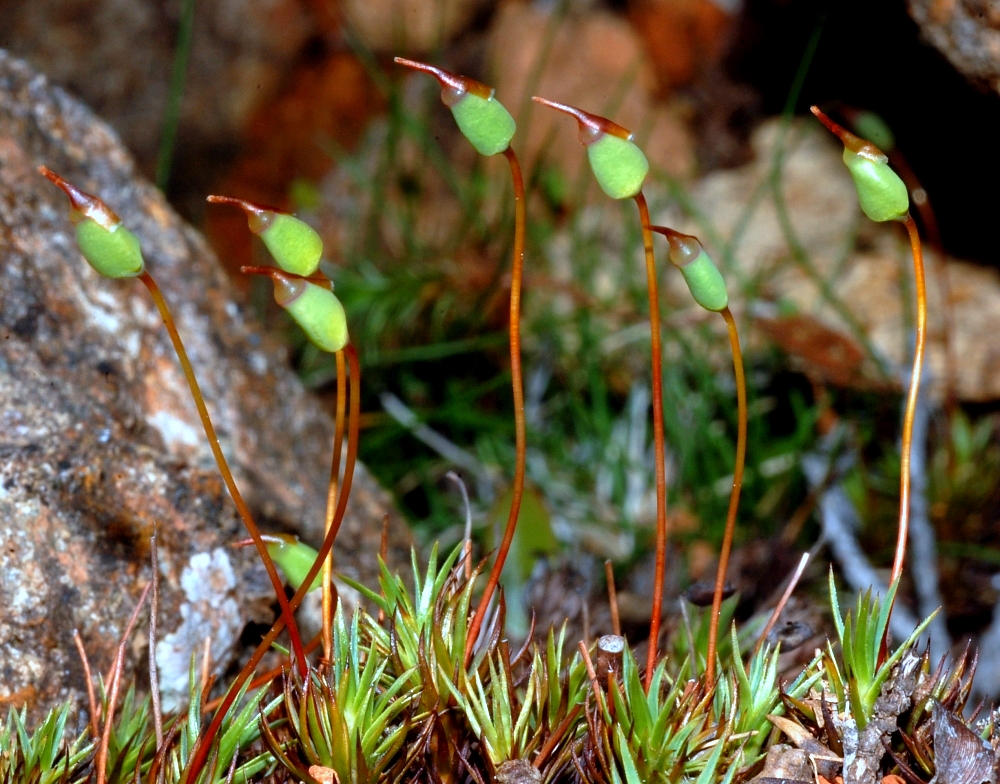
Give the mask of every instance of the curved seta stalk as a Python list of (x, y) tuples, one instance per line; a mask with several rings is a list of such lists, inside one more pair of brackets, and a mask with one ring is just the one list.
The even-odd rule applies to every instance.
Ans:
[(148, 272), (144, 271), (137, 276), (147, 288), (159, 312), (170, 338), (182, 368), (217, 465), (240, 516), (262, 560), (276, 594), (283, 618), (287, 624), (294, 654), (301, 674), (305, 675), (307, 664), (300, 635), (285, 592), (284, 587), (252, 515), (239, 490), (222, 450), (192, 366), (166, 302), (156, 282)]
[(727, 306), (721, 312), (726, 324), (731, 345), (736, 381), (738, 408), (738, 421), (737, 450), (732, 485), (724, 535), (719, 561), (713, 598), (706, 667), (706, 690), (711, 691), (715, 682), (715, 670), (719, 620), (726, 576), (732, 545), (745, 466), (748, 415), (745, 376), (737, 326), (730, 310)]
[(926, 284), (921, 241), (917, 227), (911, 215), (907, 214), (904, 222), (909, 236), (913, 258), (917, 308), (916, 315), (916, 336), (913, 363), (903, 425), (900, 465), (900, 507), (896, 549), (890, 581), (890, 585), (896, 582), (901, 575), (905, 558), (909, 524), (911, 474), (910, 470), (913, 426), (919, 394), (926, 342), (927, 312)]
[(513, 149), (508, 147), (503, 153), (509, 162), (515, 194), (515, 233), (512, 266), (510, 305), (510, 346), (512, 387), (514, 402), (516, 457), (511, 506), (503, 537), (485, 588), (469, 629), (464, 659), (466, 668), (471, 660), (476, 641), (508, 554), (516, 527), (523, 493), (526, 456), (526, 436), (520, 338), (520, 307), (525, 239), (526, 217), (525, 189), (519, 161)]
[(657, 514), (656, 535), (656, 554), (653, 599), (644, 686), (648, 692), (655, 669), (662, 609), (662, 594), (665, 569), (668, 528), (666, 509), (665, 444), (664, 438), (662, 376), (662, 359), (658, 288), (649, 211), (644, 195), (640, 192), (634, 197), (640, 214), (645, 255), (650, 312), (654, 446)]
[[(328, 489), (324, 536), (328, 535), (333, 523), (338, 496), (339, 475), (344, 432), (344, 424), (346, 409), (346, 363), (344, 350), (335, 353), (337, 381), (336, 411), (334, 445)], [(330, 661), (332, 650), (332, 623), (333, 613), (332, 576), (333, 559), (331, 551), (323, 561), (322, 597), (322, 635), (324, 658)]]

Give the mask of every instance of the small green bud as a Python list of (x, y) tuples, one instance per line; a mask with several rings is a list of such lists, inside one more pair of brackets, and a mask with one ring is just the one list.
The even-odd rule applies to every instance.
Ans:
[(242, 272), (269, 275), (273, 280), (275, 301), (287, 311), (315, 345), (327, 352), (334, 353), (344, 348), (349, 340), (345, 310), (331, 289), (296, 275), (289, 274), (271, 267), (243, 267)]
[(317, 271), (323, 252), (323, 243), (317, 232), (307, 224), (292, 215), (244, 200), (230, 197), (212, 195), (207, 198), (208, 202), (233, 204), (242, 208), (246, 213), (250, 230), (259, 236), (282, 270), (308, 278)]
[[(297, 537), (286, 534), (269, 534), (263, 536), (266, 548), (273, 561), (281, 569), (290, 585), (296, 590), (302, 585), (318, 555), (318, 551), (299, 541)], [(309, 590), (314, 590), (320, 587), (322, 583), (322, 570), (316, 576)], [(252, 544), (252, 540), (247, 540), (238, 544), (247, 545)]]
[(889, 167), (887, 157), (872, 143), (864, 140), (838, 125), (813, 105), (811, 110), (823, 124), (840, 138), (845, 147), (843, 159), (853, 177), (861, 209), (873, 221), (880, 222), (905, 219), (909, 210), (909, 200), (906, 186), (896, 173)]
[(451, 110), (460, 130), (479, 153), (485, 156), (491, 156), (506, 151), (516, 130), (515, 120), (501, 103), (495, 99), (493, 89), (470, 78), (450, 73), (434, 66), (403, 58), (395, 57), (396, 63), (433, 75), (441, 83), (441, 99)]
[(669, 260), (679, 268), (696, 302), (705, 309), (714, 312), (722, 312), (728, 305), (728, 294), (724, 279), (712, 260), (696, 237), (682, 234), (665, 227), (653, 226), (651, 230), (662, 234), (667, 237), (670, 245)]
[(628, 130), (605, 118), (565, 105), (534, 96), (533, 100), (572, 116), (578, 121), (580, 141), (586, 146), (590, 165), (596, 179), (604, 192), (613, 199), (633, 198), (639, 194), (649, 169), (648, 161), (642, 151), (632, 140), (633, 136)]
[(98, 198), (80, 190), (42, 165), (38, 170), (67, 194), (71, 203), (70, 219), (76, 226), (75, 234), (80, 251), (91, 266), (101, 275), (110, 278), (125, 278), (138, 276), (145, 270), (139, 239), (125, 227), (119, 217)]

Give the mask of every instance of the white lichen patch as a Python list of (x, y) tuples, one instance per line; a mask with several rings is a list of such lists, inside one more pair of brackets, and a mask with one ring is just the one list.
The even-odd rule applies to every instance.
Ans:
[(157, 643), (156, 656), (163, 710), (174, 711), (186, 704), (189, 691), (189, 671), (192, 653), (197, 657), (196, 672), (200, 669), (205, 640), (211, 638), (211, 655), (213, 672), (220, 673), (244, 625), (235, 596), (236, 580), (229, 557), (223, 549), (217, 548), (210, 553), (200, 553), (193, 556), (181, 575), (181, 585), (187, 600), (180, 606), (181, 626)]
[(186, 421), (165, 410), (161, 410), (154, 413), (148, 420), (149, 424), (158, 430), (168, 448), (179, 444), (190, 447), (198, 446), (199, 442), (199, 432)]
[(158, 431), (169, 453), (176, 459), (193, 460), (212, 459), (203, 438), (196, 410), (183, 375), (171, 357), (155, 357), (145, 377), (145, 401), (147, 412), (147, 422)]
[(83, 313), (89, 322), (106, 333), (118, 336), (122, 328), (122, 322), (117, 313), (120, 307), (113, 294), (97, 288), (89, 289), (85, 292), (82, 287), (77, 289), (78, 293), (77, 300)]
[(247, 358), (251, 369), (256, 375), (261, 376), (265, 375), (268, 370), (268, 362), (267, 358), (262, 352), (254, 351), (249, 354)]

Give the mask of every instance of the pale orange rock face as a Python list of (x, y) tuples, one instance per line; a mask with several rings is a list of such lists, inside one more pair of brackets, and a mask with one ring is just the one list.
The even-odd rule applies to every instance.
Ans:
[(475, 0), (345, 0), (340, 5), (348, 28), (369, 48), (380, 53), (400, 55), (423, 55), (452, 40), (468, 26), (479, 6)]
[(520, 124), (514, 145), (527, 150), (526, 169), (543, 150), (547, 160), (560, 166), (573, 183), (584, 160), (585, 148), (578, 142), (575, 124), (565, 117), (533, 106), (529, 122), (522, 122), (521, 110), (530, 85), (532, 93), (600, 114), (616, 99), (612, 120), (631, 131), (652, 165), (682, 178), (694, 171), (694, 144), (678, 106), (653, 100), (657, 79), (639, 36), (626, 20), (603, 12), (569, 15), (560, 22), (536, 86), (528, 81), (543, 53), (550, 15), (523, 3), (509, 3), (500, 9), (492, 30), (490, 46), (491, 73), (496, 74), (497, 94)]
[(334, 784), (338, 779), (336, 772), (332, 769), (317, 765), (311, 765), (308, 770), (309, 774), (322, 784)]

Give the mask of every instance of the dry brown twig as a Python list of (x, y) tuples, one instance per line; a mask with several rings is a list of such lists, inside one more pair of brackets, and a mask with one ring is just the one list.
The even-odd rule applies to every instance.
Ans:
[(73, 636), (75, 645), (79, 654), (84, 671), (86, 682), (90, 715), (89, 722), (93, 737), (96, 739), (100, 736), (99, 723), (99, 707), (97, 704), (90, 664), (78, 629), (74, 629)]

